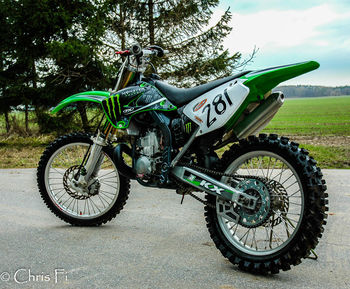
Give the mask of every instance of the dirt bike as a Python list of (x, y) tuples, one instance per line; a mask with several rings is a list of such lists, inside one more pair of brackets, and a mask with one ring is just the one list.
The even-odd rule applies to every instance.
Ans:
[(155, 45), (143, 49), (135, 44), (129, 50), (116, 52), (125, 58), (118, 74), (116, 87), (113, 92), (97, 91), (82, 92), (66, 98), (53, 109), (53, 114), (67, 106), (82, 101), (99, 103), (104, 113), (95, 134), (75, 133), (59, 137), (47, 147), (40, 160), (37, 172), (37, 182), (42, 197), (47, 206), (56, 216), (73, 225), (85, 226), (100, 225), (111, 220), (122, 210), (130, 190), (130, 180), (135, 180), (142, 186), (175, 190), (177, 194), (191, 196), (204, 204), (205, 218), (210, 235), (216, 246), (229, 261), (247, 271), (257, 273), (277, 273), (301, 262), (316, 246), (326, 223), (328, 207), (326, 188), (321, 171), (307, 151), (284, 136), (256, 134), (269, 123), (284, 102), (283, 92), (271, 92), (279, 83), (318, 68), (319, 64), (313, 61), (281, 66), (255, 71), (246, 71), (192, 88), (182, 89), (166, 84), (155, 72), (146, 77), (144, 73), (152, 57), (162, 57), (166, 51)]

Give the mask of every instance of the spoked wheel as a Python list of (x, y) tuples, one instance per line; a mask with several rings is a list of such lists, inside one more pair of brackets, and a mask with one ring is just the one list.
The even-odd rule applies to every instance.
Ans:
[(104, 147), (102, 151), (102, 160), (101, 167), (97, 175), (92, 177), (85, 185), (78, 182), (80, 165), (92, 142), (89, 134), (73, 134), (61, 137), (48, 146), (40, 160), (37, 173), (37, 179), (40, 192), (43, 199), (46, 204), (55, 215), (67, 222), (76, 225), (100, 225), (112, 219), (118, 214), (123, 207), (127, 199), (129, 191), (129, 181), (120, 175), (112, 159), (112, 147)]
[[(237, 223), (230, 222), (223, 216), (218, 218), (219, 225), (224, 233), (234, 246), (241, 250), (254, 255), (267, 255), (276, 251), (287, 245), (299, 228), (304, 205), (302, 185), (298, 176), (294, 169), (286, 160), (272, 152), (264, 151), (254, 151), (244, 155), (232, 162), (230, 166), (226, 169), (225, 173), (245, 175), (262, 177), (267, 179), (265, 185), (260, 185), (266, 187), (266, 193), (262, 193), (260, 188), (255, 185), (256, 180), (247, 178), (239, 183), (238, 188), (243, 182), (243, 189), (246, 183), (255, 184), (244, 191), (248, 194), (258, 197), (258, 204), (256, 210), (250, 210), (242, 208), (235, 209), (240, 216), (240, 221)], [(259, 213), (264, 205), (264, 214)], [(221, 180), (230, 183), (226, 177)], [(267, 200), (265, 205), (261, 200)], [(221, 200), (217, 199), (217, 203)]]
[[(327, 204), (324, 181), (320, 169), (315, 166), (316, 162), (308, 156), (307, 151), (298, 148), (297, 144), (292, 143), (286, 138), (279, 138), (275, 135), (268, 136), (262, 135), (258, 138), (252, 137), (238, 145), (232, 146), (230, 150), (224, 154), (222, 162), (227, 166), (223, 168), (226, 174), (247, 175), (235, 186), (248, 194), (255, 196), (258, 200), (255, 209), (250, 210), (208, 195), (206, 200), (217, 209), (206, 206), (206, 217), (208, 229), (217, 247), (232, 263), (237, 264), (244, 270), (260, 273), (278, 273), (280, 269), (286, 270), (290, 269), (290, 265), (296, 265), (300, 263), (301, 259), (309, 255), (311, 249), (315, 248), (322, 233), (326, 218)], [(233, 182), (228, 177), (224, 177), (220, 180), (233, 186)], [(235, 214), (239, 216), (238, 221), (233, 222), (229, 214)]]

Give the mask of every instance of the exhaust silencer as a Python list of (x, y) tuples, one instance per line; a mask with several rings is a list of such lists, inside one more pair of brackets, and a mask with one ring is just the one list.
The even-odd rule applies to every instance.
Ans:
[(233, 129), (233, 130), (239, 140), (247, 137), (250, 135), (255, 135), (260, 131), (267, 125), (277, 112), (284, 102), (284, 96), (282, 92), (273, 93), (261, 104), (251, 113), (247, 116), (239, 123)]

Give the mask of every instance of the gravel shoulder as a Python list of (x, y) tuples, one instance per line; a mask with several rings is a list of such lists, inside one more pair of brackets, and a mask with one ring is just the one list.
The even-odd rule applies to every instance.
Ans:
[(339, 147), (343, 146), (345, 147), (349, 147), (350, 141), (350, 136), (300, 136), (292, 135), (294, 136), (289, 136), (292, 140), (297, 142), (300, 143), (313, 145), (317, 146), (319, 145), (324, 146)]

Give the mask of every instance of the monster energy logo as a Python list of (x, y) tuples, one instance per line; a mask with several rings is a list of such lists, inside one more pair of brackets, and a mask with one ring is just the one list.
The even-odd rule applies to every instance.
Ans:
[(185, 124), (185, 131), (186, 133), (190, 133), (191, 131), (191, 122), (187, 122), (189, 123)]

